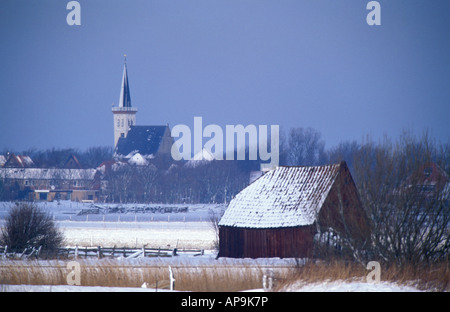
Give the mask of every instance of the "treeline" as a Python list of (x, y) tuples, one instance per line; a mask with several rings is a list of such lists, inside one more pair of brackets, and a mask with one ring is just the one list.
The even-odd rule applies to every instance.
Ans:
[[(423, 265), (448, 260), (450, 248), (450, 190), (449, 167), (450, 143), (438, 143), (426, 132), (421, 136), (415, 136), (405, 131), (396, 141), (386, 137), (377, 143), (369, 138), (362, 143), (345, 142), (326, 152), (329, 162), (346, 161), (352, 173), (368, 223), (370, 233), (363, 242), (357, 241), (349, 233), (339, 233), (339, 255), (365, 262), (375, 259), (385, 263), (394, 263), (400, 268), (406, 264)], [(320, 251), (325, 259), (337, 250), (324, 249)], [(327, 236), (331, 233), (318, 233)]]
[[(82, 168), (95, 168), (101, 164), (104, 161), (112, 158), (113, 152), (113, 147), (103, 146), (105, 147), (90, 147), (84, 150), (82, 150), (71, 148), (62, 148), (64, 149), (53, 148), (45, 150), (39, 150), (35, 148), (30, 149), (20, 152), (13, 152), (17, 155), (25, 155), (31, 158), (37, 168), (63, 168), (70, 156), (74, 155), (78, 160)], [(12, 151), (4, 151), (2, 155), (6, 155)]]
[(104, 193), (106, 202), (145, 202), (184, 203), (221, 203), (228, 202), (239, 192), (248, 185), (250, 173), (255, 164), (244, 161), (215, 161), (206, 162), (194, 167), (185, 166), (181, 163), (172, 163), (168, 169), (161, 169), (152, 162), (147, 166), (116, 165), (117, 167), (106, 175), (106, 186)]
[[(405, 131), (397, 140), (387, 137), (377, 142), (369, 138), (362, 142), (346, 141), (327, 149), (319, 131), (309, 128), (293, 128), (288, 131), (280, 133), (280, 146), (279, 165), (296, 166), (305, 166), (322, 165), (346, 161), (359, 190), (362, 194), (366, 192), (368, 185), (387, 177), (396, 180), (389, 183), (393, 187), (403, 182), (422, 165), (428, 162), (435, 162), (445, 173), (450, 174), (449, 155), (450, 143), (438, 143), (427, 133), (417, 137)], [(156, 159), (150, 160), (148, 166), (117, 165), (104, 176), (104, 200), (114, 202), (188, 202), (192, 203), (227, 202), (250, 182), (250, 172), (260, 170), (260, 160), (248, 160), (248, 154), (245, 160), (229, 160), (205, 162), (196, 166), (185, 166), (185, 162)], [(52, 149), (42, 150), (31, 149), (17, 154), (30, 156), (38, 168), (62, 168), (69, 157), (75, 155), (83, 168), (97, 168), (100, 164), (113, 158), (113, 149), (109, 147), (91, 147), (83, 151), (75, 149)], [(390, 167), (386, 164), (398, 161)]]

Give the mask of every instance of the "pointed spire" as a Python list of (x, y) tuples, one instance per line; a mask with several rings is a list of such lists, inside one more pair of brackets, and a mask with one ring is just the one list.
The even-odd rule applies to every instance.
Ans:
[(130, 91), (129, 88), (127, 71), (126, 60), (126, 53), (124, 56), (124, 66), (122, 82), (120, 96), (119, 103), (119, 107), (131, 107)]

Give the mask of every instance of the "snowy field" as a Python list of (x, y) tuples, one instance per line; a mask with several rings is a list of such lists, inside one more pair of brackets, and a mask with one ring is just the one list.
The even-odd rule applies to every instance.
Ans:
[[(209, 220), (211, 212), (218, 213), (226, 207), (222, 204), (198, 204), (194, 205), (184, 204), (171, 205), (165, 204), (102, 204), (80, 203), (68, 201), (53, 202), (38, 202), (37, 205), (52, 215), (57, 225), (63, 232), (66, 240), (65, 244), (71, 246), (96, 246), (141, 247), (145, 244), (149, 247), (199, 249), (212, 249), (215, 235)], [(15, 203), (5, 202), (0, 202), (0, 226), (2, 226), (10, 208)]]
[[(56, 201), (52, 202), (35, 202), (36, 205), (51, 214), (56, 221), (94, 221), (117, 222), (141, 222), (162, 221), (173, 222), (171, 221), (188, 222), (202, 222), (210, 220), (210, 212), (219, 212), (227, 207), (225, 204), (113, 204), (91, 203), (84, 203), (68, 201)], [(15, 204), (11, 202), (0, 202), (0, 221), (6, 217), (10, 208)]]
[(215, 236), (215, 234), (209, 222), (103, 222), (59, 221), (57, 224), (64, 234), (66, 240), (66, 244), (70, 246), (80, 246), (95, 247), (93, 246), (141, 247), (144, 245), (154, 248), (203, 249), (212, 249)]
[(395, 283), (387, 282), (369, 283), (362, 281), (326, 281), (328, 282), (312, 283), (302, 283), (300, 282), (289, 286), (282, 290), (288, 292), (421, 292), (416, 288), (411, 286), (399, 285)]

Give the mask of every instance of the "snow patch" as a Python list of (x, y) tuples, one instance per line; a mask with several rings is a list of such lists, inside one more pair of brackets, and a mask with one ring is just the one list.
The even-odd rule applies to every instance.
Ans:
[(297, 282), (285, 287), (282, 291), (293, 292), (420, 292), (420, 290), (414, 287), (402, 285), (390, 282), (381, 282), (369, 283), (361, 281), (347, 281), (340, 280), (336, 281), (328, 281), (313, 283), (306, 283), (301, 281)]

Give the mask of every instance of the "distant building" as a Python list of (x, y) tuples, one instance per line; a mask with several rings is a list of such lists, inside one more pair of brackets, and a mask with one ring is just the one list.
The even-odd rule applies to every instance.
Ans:
[(314, 235), (320, 231), (327, 231), (331, 228), (338, 233), (349, 231), (356, 236), (363, 238), (366, 232), (366, 219), (356, 187), (346, 164), (342, 163), (324, 166), (306, 167), (279, 167), (264, 174), (239, 193), (230, 203), (219, 223), (219, 257), (249, 258), (270, 257), (309, 257), (313, 255)]
[(6, 157), (3, 156), (0, 160), (0, 161), (4, 161), (3, 166), (5, 168), (30, 168), (35, 167), (35, 165), (33, 161), (29, 156), (21, 155), (15, 155), (13, 152)]
[(131, 107), (131, 100), (129, 87), (127, 70), (126, 61), (125, 61), (122, 80), (119, 102), (118, 107), (113, 107), (112, 110), (114, 118), (114, 146), (117, 146), (118, 142), (120, 138), (126, 138), (130, 127), (136, 124), (136, 118), (137, 108)]
[(151, 159), (158, 156), (171, 157), (171, 147), (173, 143), (173, 140), (169, 126), (135, 126), (130, 126), (127, 136), (123, 138), (119, 138), (115, 151), (115, 157), (128, 159), (133, 157), (137, 152), (145, 158)]
[(0, 179), (2, 182), (3, 188), (12, 191), (21, 192), (23, 198), (18, 199), (38, 200), (51, 201), (57, 199), (65, 200), (82, 201), (86, 200), (95, 202), (98, 198), (100, 189), (100, 184), (97, 169), (84, 169), (30, 168), (0, 168)]
[(440, 167), (436, 163), (432, 162), (428, 162), (419, 167), (416, 171), (409, 176), (406, 183), (406, 190), (413, 189), (415, 194), (422, 197), (429, 198), (433, 198), (438, 195), (443, 199), (448, 200), (450, 196), (450, 178), (448, 174)]
[(3, 167), (6, 162), (7, 159), (8, 158), (3, 155), (0, 155), (0, 168)]
[(66, 161), (64, 165), (64, 168), (67, 169), (82, 169), (82, 165), (80, 163), (78, 159), (75, 155), (70, 155)]
[(421, 187), (421, 188), (426, 190), (432, 192), (436, 191), (440, 189), (448, 189), (449, 187), (450, 179), (447, 173), (440, 167), (436, 163), (430, 162), (420, 167), (418, 173), (415, 174), (419, 177), (417, 183), (417, 187)]
[(136, 118), (137, 108), (133, 107), (132, 108), (128, 78), (126, 61), (125, 61), (119, 102), (118, 106), (112, 108), (114, 119), (114, 146), (115, 148), (114, 155), (116, 159), (131, 159), (137, 152), (145, 159), (151, 159), (160, 156), (168, 158), (171, 157), (171, 147), (174, 141), (171, 135), (170, 129), (168, 125), (144, 126), (140, 126), (136, 125)]

